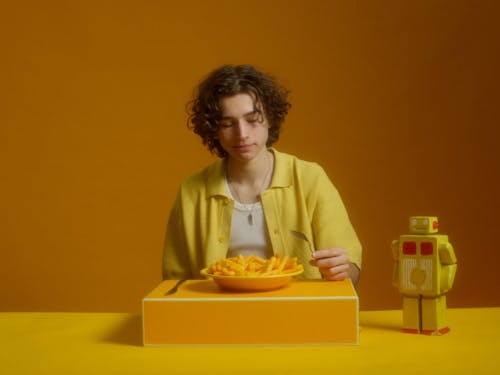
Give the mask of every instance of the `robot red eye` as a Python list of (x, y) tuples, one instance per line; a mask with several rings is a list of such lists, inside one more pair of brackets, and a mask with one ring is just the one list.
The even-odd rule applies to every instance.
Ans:
[(416, 253), (416, 242), (412, 242), (414, 241), (410, 242), (404, 242), (403, 245), (403, 254), (411, 255), (415, 255)]
[(433, 221), (432, 225), (433, 227), (433, 229), (438, 229), (439, 225), (440, 224), (436, 221)]
[(420, 246), (421, 246), (421, 255), (432, 255), (433, 253), (433, 246), (432, 242), (422, 242)]

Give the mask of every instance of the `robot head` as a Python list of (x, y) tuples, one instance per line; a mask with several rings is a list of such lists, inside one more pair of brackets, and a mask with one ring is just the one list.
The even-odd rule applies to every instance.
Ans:
[(409, 222), (409, 229), (411, 234), (429, 234), (438, 232), (438, 218), (433, 216), (411, 216)]

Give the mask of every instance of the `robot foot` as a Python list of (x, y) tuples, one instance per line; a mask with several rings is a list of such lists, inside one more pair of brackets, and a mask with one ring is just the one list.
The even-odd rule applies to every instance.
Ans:
[(406, 328), (402, 328), (402, 332), (405, 333), (418, 334), (419, 332), (419, 330), (418, 329)]
[(421, 334), (437, 336), (445, 334), (449, 332), (450, 330), (450, 328), (449, 327), (445, 327), (438, 330), (422, 330)]
[(447, 327), (445, 327), (438, 330), (425, 330), (419, 331), (418, 329), (408, 328), (402, 328), (401, 332), (405, 333), (416, 334), (422, 333), (421, 334), (432, 336), (438, 336), (443, 335), (449, 332), (451, 328)]

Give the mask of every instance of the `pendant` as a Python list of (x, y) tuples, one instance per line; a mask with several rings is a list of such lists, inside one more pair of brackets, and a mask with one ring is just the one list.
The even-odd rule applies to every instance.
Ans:
[(248, 217), (248, 221), (249, 225), (253, 226), (253, 217), (252, 213), (249, 213)]

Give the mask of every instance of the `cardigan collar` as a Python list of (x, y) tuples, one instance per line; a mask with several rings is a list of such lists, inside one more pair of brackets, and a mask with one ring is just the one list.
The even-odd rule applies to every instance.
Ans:
[[(215, 196), (221, 196), (228, 197), (225, 182), (225, 169), (226, 159), (219, 159), (206, 169), (206, 184), (208, 197)], [(268, 149), (274, 154), (275, 158), (274, 172), (273, 175), (270, 188), (283, 188), (292, 185), (292, 159), (289, 155), (279, 152), (273, 148)]]

